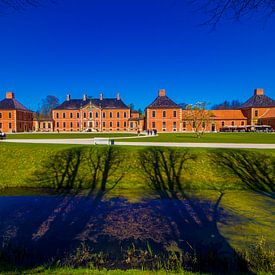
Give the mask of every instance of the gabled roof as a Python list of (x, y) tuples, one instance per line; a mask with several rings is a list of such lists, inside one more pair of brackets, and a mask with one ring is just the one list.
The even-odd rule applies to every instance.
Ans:
[(31, 112), (31, 111), (15, 99), (13, 98), (6, 98), (1, 101), (0, 102), (0, 110), (22, 110)]
[(121, 99), (113, 98), (103, 98), (102, 100), (98, 99), (89, 99), (85, 100), (81, 99), (72, 99), (64, 101), (63, 103), (55, 108), (55, 110), (77, 110), (91, 104), (99, 108), (108, 109), (129, 109), (129, 108)]
[(165, 95), (163, 96), (159, 96), (146, 108), (181, 108), (181, 106), (180, 106), (173, 101), (168, 97)]
[(242, 104), (240, 108), (247, 108), (264, 107), (275, 107), (275, 100), (269, 97), (264, 95), (265, 94), (254, 94), (254, 96), (253, 96), (247, 100), (244, 104)]
[(230, 119), (240, 119), (244, 120), (247, 119), (244, 115), (241, 110), (212, 110), (208, 112), (210, 112), (214, 119)]

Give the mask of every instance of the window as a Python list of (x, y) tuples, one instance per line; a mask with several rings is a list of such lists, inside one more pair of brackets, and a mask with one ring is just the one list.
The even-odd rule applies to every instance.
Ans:
[(59, 122), (56, 123), (57, 128), (59, 128)]
[(133, 122), (130, 122), (130, 128), (133, 128)]
[(104, 118), (106, 117), (106, 113), (104, 111), (102, 114), (103, 119)]
[(225, 125), (225, 122), (223, 120), (221, 123), (222, 127), (226, 126)]
[[(46, 128), (46, 123), (43, 123), (43, 128)], [(21, 122), (20, 124), (20, 129), (21, 127)]]
[(73, 113), (70, 113), (70, 118), (73, 118)]
[(112, 122), (110, 122), (110, 127), (112, 127)]
[(83, 115), (84, 118), (86, 118), (86, 112), (84, 112)]
[(63, 123), (63, 128), (67, 127), (66, 126), (66, 123), (64, 121)]
[(0, 113), (0, 118), (2, 118), (2, 113)]
[(98, 116), (98, 112), (97, 113), (96, 111), (95, 116), (97, 119), (99, 115)]
[(63, 113), (63, 118), (66, 118), (66, 113)]
[(127, 123), (125, 121), (124, 123), (124, 127), (127, 127)]
[(177, 127), (177, 123), (175, 122), (173, 122), (173, 128), (176, 129)]
[(0, 123), (0, 130), (2, 127), (2, 123)]
[(51, 126), (51, 123), (48, 123), (48, 127), (50, 130)]
[(120, 118), (120, 114), (121, 113), (117, 112), (117, 118)]
[(234, 121), (233, 122), (232, 120), (231, 125), (234, 126)]
[(13, 128), (12, 127), (12, 123), (9, 123), (9, 129)]
[(110, 118), (114, 117), (112, 116), (112, 112), (110, 112)]
[(89, 112), (89, 118), (92, 118), (92, 112)]
[(152, 117), (155, 118), (156, 116), (156, 112), (154, 111), (152, 111)]
[(183, 128), (186, 128), (186, 121), (183, 121)]
[(80, 114), (78, 112), (76, 115), (78, 119), (80, 118)]
[(56, 113), (56, 117), (58, 120), (59, 116), (59, 113)]
[(244, 121), (241, 121), (241, 125), (244, 126)]
[(258, 117), (258, 110), (255, 110), (255, 117)]
[(127, 113), (125, 111), (124, 113), (124, 118), (128, 117), (127, 116)]
[(165, 130), (166, 126), (166, 122), (163, 122), (162, 124), (162, 128), (164, 128)]
[(73, 124), (74, 123), (70, 122), (70, 128), (73, 128)]
[(77, 123), (77, 128), (81, 127), (80, 126), (80, 123), (78, 121)]
[(106, 124), (107, 123), (103, 122), (103, 126), (105, 129)]
[(96, 127), (98, 127), (98, 121), (96, 121)]
[(205, 128), (205, 121), (203, 121), (202, 124), (202, 128)]
[(163, 111), (163, 116), (165, 119), (166, 115), (166, 111)]
[(118, 121), (117, 123), (117, 127), (120, 127), (120, 123)]
[(152, 128), (155, 128), (155, 122), (152, 122)]
[(173, 111), (173, 117), (176, 118), (177, 116), (177, 111)]
[(12, 113), (10, 111), (8, 116), (9, 116), (10, 119), (12, 117)]
[(84, 123), (84, 128), (86, 128), (86, 124), (87, 125), (85, 121)]

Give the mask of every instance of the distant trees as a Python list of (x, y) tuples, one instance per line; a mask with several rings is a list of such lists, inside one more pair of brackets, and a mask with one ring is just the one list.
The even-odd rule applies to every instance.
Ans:
[(226, 20), (232, 21), (233, 20), (239, 20), (249, 15), (254, 15), (252, 16), (259, 15), (265, 19), (270, 18), (274, 14), (275, 10), (275, 0), (191, 0), (190, 2), (199, 10), (208, 16), (203, 24), (209, 25), (215, 28), (221, 21)]
[(226, 100), (224, 102), (217, 104), (214, 105), (210, 108), (213, 110), (230, 110), (239, 109), (242, 104), (239, 100), (232, 100), (231, 102)]
[(50, 118), (51, 116), (51, 111), (56, 107), (59, 105), (59, 99), (56, 97), (52, 95), (49, 95), (45, 97), (47, 98), (42, 99), (40, 104), (39, 104), (37, 112), (36, 111), (37, 117), (38, 119), (45, 118)]
[(184, 113), (184, 120), (194, 129), (195, 133), (198, 138), (202, 136), (206, 129), (206, 126), (210, 123), (212, 115), (211, 111), (207, 110), (206, 107), (206, 103), (204, 102), (199, 102), (195, 104), (194, 105), (190, 104), (186, 106), (186, 110)]

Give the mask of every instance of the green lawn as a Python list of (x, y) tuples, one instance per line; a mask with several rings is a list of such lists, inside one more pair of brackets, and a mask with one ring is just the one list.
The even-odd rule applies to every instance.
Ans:
[(180, 142), (189, 143), (196, 143), (194, 142), (203, 143), (259, 143), (275, 144), (275, 133), (205, 133), (202, 137), (198, 138), (192, 133), (160, 133), (158, 136), (154, 137), (135, 138), (131, 139), (120, 140), (118, 141), (141, 142), (169, 142), (182, 143)]
[(70, 133), (25, 133), (7, 134), (7, 139), (78, 139), (85, 138), (104, 137), (114, 138), (117, 137), (122, 137), (137, 136), (137, 134), (133, 133), (77, 133), (74, 132)]
[[(9, 139), (73, 139), (90, 138), (99, 137), (118, 138), (118, 141), (137, 142), (168, 142), (183, 143), (181, 142), (190, 143), (197, 143), (195, 142), (204, 143), (244, 143), (275, 144), (275, 133), (205, 133), (201, 138), (197, 138), (194, 134), (190, 133), (161, 133), (155, 137), (145, 137), (133, 138), (138, 135), (134, 133), (19, 133), (17, 134), (8, 134), (7, 137)], [(133, 137), (129, 138), (126, 137)]]
[[(84, 152), (88, 151), (90, 146), (71, 145), (37, 144), (34, 144), (0, 143), (0, 172), (1, 176), (0, 181), (0, 187), (47, 187), (45, 186), (37, 186), (35, 183), (28, 180), (34, 175), (44, 166), (45, 162), (55, 154), (63, 150), (74, 148), (79, 148)], [(189, 164), (184, 175), (185, 181), (188, 184), (194, 189), (209, 189), (209, 186), (219, 185), (225, 183), (235, 189), (241, 186), (239, 179), (232, 177), (225, 178), (225, 174), (217, 172), (215, 167), (209, 157), (209, 153), (218, 152), (227, 152), (231, 149), (191, 148), (188, 151), (197, 155), (197, 160)], [(140, 174), (138, 161), (138, 151), (145, 149), (142, 147), (123, 147), (125, 154), (125, 164), (120, 167), (120, 173), (126, 173), (116, 189), (125, 190), (129, 188), (139, 190), (144, 188), (148, 188)], [(264, 153), (271, 156), (275, 156), (275, 150), (249, 150), (252, 152)], [(83, 173), (86, 173), (86, 167), (83, 167)], [(183, 148), (177, 150), (186, 150)]]

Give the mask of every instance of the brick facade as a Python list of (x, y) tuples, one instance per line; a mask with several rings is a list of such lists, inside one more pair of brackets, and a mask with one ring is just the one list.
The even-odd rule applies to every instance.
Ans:
[[(98, 98), (88, 98), (85, 94), (82, 99), (71, 99), (70, 95), (67, 96), (65, 101), (52, 111), (52, 119), (43, 121), (38, 121), (33, 119), (33, 113), (16, 100), (12, 92), (7, 92), (4, 100), (0, 101), (0, 131), (7, 132), (47, 131), (70, 132), (90, 131), (103, 132), (141, 132), (145, 130), (156, 130), (159, 132), (190, 132), (195, 131), (191, 121), (186, 118), (186, 111), (168, 97), (164, 89), (159, 90), (157, 98), (145, 109), (145, 115), (143, 116), (136, 111), (131, 111), (129, 107), (122, 101), (119, 94), (114, 98), (104, 98), (102, 93)], [(255, 89), (254, 95), (250, 98), (237, 110), (205, 110), (211, 114), (211, 118), (201, 126), (208, 132), (219, 131), (224, 127), (240, 127), (248, 125), (271, 125), (275, 130), (275, 101), (264, 95), (264, 89)]]
[(33, 112), (29, 110), (15, 99), (14, 94), (13, 92), (8, 92), (6, 93), (6, 97), (4, 100), (0, 101), (0, 131), (5, 132), (27, 132), (32, 131), (33, 127)]

